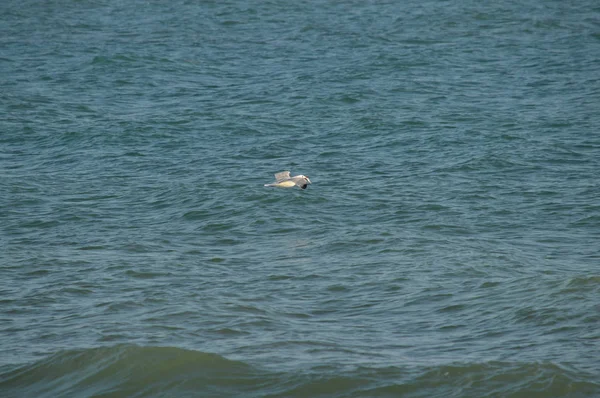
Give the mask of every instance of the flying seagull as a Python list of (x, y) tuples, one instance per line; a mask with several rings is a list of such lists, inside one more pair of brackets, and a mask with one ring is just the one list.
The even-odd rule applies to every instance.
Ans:
[(305, 190), (311, 182), (308, 176), (298, 175), (290, 178), (290, 171), (281, 171), (283, 172), (276, 173), (275, 176), (276, 181), (271, 184), (265, 184), (265, 186), (270, 187), (278, 187), (289, 188), (297, 186)]

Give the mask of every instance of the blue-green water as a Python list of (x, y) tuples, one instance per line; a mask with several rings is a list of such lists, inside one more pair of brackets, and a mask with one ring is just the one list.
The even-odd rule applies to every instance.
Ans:
[[(0, 3), (0, 391), (1, 397), (560, 397), (600, 396), (600, 8), (596, 1), (453, 2), (443, 1), (241, 1), (8, 0)], [(310, 176), (313, 183), (306, 191), (265, 188), (282, 169)]]

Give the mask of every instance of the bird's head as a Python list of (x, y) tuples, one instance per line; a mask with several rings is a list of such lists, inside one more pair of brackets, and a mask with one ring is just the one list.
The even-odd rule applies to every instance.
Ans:
[(311, 184), (311, 182), (308, 176), (302, 175), (300, 176), (305, 180), (306, 180), (307, 183)]

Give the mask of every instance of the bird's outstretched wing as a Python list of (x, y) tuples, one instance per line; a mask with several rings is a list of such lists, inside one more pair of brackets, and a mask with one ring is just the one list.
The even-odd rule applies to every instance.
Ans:
[(275, 174), (275, 178), (277, 182), (291, 178), (290, 177), (290, 171), (283, 171)]

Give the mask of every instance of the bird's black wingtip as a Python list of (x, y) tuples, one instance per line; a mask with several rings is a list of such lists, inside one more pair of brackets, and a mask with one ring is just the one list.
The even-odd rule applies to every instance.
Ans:
[(308, 185), (309, 184), (305, 184), (301, 186), (301, 189), (306, 189)]

